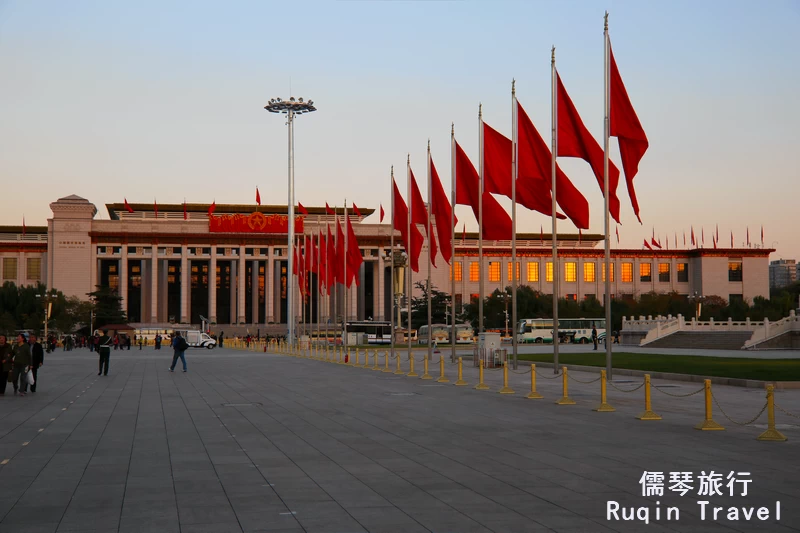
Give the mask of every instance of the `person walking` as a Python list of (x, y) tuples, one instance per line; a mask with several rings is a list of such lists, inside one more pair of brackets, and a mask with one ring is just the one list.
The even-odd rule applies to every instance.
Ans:
[(189, 346), (185, 339), (181, 336), (180, 332), (175, 332), (175, 335), (172, 341), (171, 345), (174, 351), (172, 363), (168, 371), (173, 372), (179, 357), (183, 366), (183, 372), (187, 372), (187, 366), (185, 358), (185, 351)]
[(24, 396), (28, 390), (27, 373), (31, 368), (31, 351), (30, 346), (23, 334), (19, 334), (17, 338), (17, 345), (13, 348), (14, 368), (14, 386), (15, 394), (19, 393), (20, 396)]
[(13, 377), (13, 354), (11, 345), (7, 343), (5, 335), (0, 335), (0, 395), (4, 395), (8, 383)]
[(596, 326), (593, 326), (592, 329), (591, 335), (594, 348), (595, 352), (598, 348), (598, 335), (597, 331)]
[(98, 349), (99, 351), (99, 368), (98, 375), (106, 375), (108, 374), (110, 359), (110, 352), (112, 343), (112, 339), (108, 336), (106, 331), (102, 331), (102, 336), (99, 337)]
[(35, 393), (39, 382), (38, 369), (43, 365), (44, 355), (44, 351), (43, 347), (35, 335), (30, 335), (31, 360), (32, 359), (31, 365), (34, 379), (34, 384), (30, 386), (30, 392)]
[(219, 342), (219, 346), (220, 348), (224, 347), (224, 331), (221, 331), (218, 338)]

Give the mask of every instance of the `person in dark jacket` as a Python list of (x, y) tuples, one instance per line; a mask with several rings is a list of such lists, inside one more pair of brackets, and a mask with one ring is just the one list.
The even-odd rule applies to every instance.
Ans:
[(20, 396), (25, 396), (28, 387), (27, 380), (27, 373), (31, 368), (31, 353), (30, 346), (23, 334), (19, 334), (17, 338), (17, 345), (13, 348), (14, 366), (14, 387), (15, 395), (18, 391)]
[(34, 379), (34, 383), (30, 388), (31, 392), (35, 394), (38, 384), (38, 369), (43, 365), (44, 355), (44, 350), (42, 344), (38, 341), (37, 336), (31, 335), (29, 340), (31, 349), (31, 365)]
[(185, 339), (181, 336), (180, 332), (175, 332), (175, 335), (172, 340), (171, 345), (174, 351), (173, 359), (169, 371), (173, 372), (179, 357), (182, 362), (183, 368), (183, 372), (187, 372), (187, 366), (185, 358), (185, 351), (189, 346)]
[(13, 380), (13, 354), (11, 345), (7, 343), (5, 335), (0, 335), (0, 395), (4, 395), (10, 375)]
[(112, 340), (104, 330), (99, 338), (98, 348), (99, 352), (99, 368), (98, 375), (102, 374), (107, 375), (108, 374), (110, 359), (110, 353), (112, 342)]

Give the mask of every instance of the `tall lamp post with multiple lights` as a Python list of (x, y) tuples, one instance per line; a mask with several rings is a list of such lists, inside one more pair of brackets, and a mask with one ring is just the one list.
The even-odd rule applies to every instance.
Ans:
[(288, 236), (287, 240), (288, 260), (286, 292), (287, 298), (287, 342), (294, 344), (295, 333), (294, 331), (293, 286), (292, 274), (294, 250), (293, 246), (294, 236), (294, 207), (295, 203), (294, 190), (294, 146), (293, 125), (295, 116), (316, 111), (312, 100), (305, 101), (301, 98), (290, 97), (288, 101), (277, 98), (271, 99), (264, 109), (272, 113), (282, 113), (287, 115), (288, 135)]

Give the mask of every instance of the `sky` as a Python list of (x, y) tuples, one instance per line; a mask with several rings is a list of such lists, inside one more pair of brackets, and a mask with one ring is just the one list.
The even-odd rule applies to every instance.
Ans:
[[(635, 180), (643, 224), (637, 222), (623, 184), (618, 191), (622, 204), (621, 247), (639, 248), (654, 231), (662, 240), (703, 228), (707, 237), (718, 224), (721, 246), (743, 245), (747, 228), (754, 243), (764, 225), (766, 246), (778, 249), (771, 258), (800, 258), (800, 237), (795, 220), (800, 194), (800, 3), (795, 0), (677, 2), (591, 1), (483, 2), (475, 1), (203, 2), (14, 1), (0, 0), (0, 179), (7, 194), (0, 195), (0, 224), (44, 225), (50, 215), (49, 202), (74, 193), (96, 204), (99, 218), (107, 218), (106, 202), (254, 203), (257, 185), (264, 203), (287, 204), (287, 131), (284, 118), (262, 109), (272, 97), (313, 99), (318, 111), (298, 118), (295, 124), (296, 199), (308, 207), (347, 202), (371, 209), (390, 205), (390, 170), (393, 165), (399, 188), (405, 192), (407, 155), (418, 180), (425, 181), (427, 140), (446, 191), (450, 189), (450, 126), (476, 166), (479, 158), (477, 110), (481, 102), (486, 123), (511, 136), (511, 79), (516, 79), (518, 97), (545, 140), (550, 138), (550, 49), (554, 44), (559, 74), (591, 133), (602, 142), (603, 108), (603, 12), (608, 9), (611, 40), (619, 69), (650, 143)], [(587, 163), (562, 157), (558, 162), (590, 202), (590, 233), (603, 232), (603, 196)], [(519, 208), (517, 225), (520, 232), (548, 232), (550, 217)], [(468, 206), (455, 211), (470, 232), (478, 225)], [(618, 146), (612, 138), (610, 156), (620, 166)], [(576, 232), (574, 225), (561, 221), (558, 232)]]

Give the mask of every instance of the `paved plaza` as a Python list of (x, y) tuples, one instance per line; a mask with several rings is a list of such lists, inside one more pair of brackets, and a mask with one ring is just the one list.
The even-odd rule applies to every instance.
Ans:
[[(609, 402), (617, 412), (596, 413), (600, 386), (570, 380), (569, 394), (577, 405), (556, 405), (562, 381), (545, 368), (536, 385), (544, 400), (525, 399), (531, 383), (527, 365), (509, 377), (516, 394), (500, 395), (501, 371), (486, 372), (490, 391), (477, 391), (477, 369), (465, 364), (466, 387), (455, 387), (455, 365), (445, 365), (449, 384), (283, 355), (223, 349), (189, 351), (187, 373), (168, 372), (171, 350), (111, 351), (111, 374), (98, 377), (96, 356), (84, 350), (47, 355), (37, 393), (18, 398), (8, 389), (0, 404), (0, 533), (63, 532), (207, 532), (412, 533), (670, 531), (715, 532), (749, 531), (800, 532), (800, 420), (778, 411), (778, 427), (790, 441), (762, 442), (755, 439), (766, 427), (766, 413), (750, 426), (733, 425), (714, 404), (714, 418), (726, 431), (698, 431), (692, 428), (703, 419), (703, 394), (675, 398), (698, 390), (697, 383), (654, 381), (653, 410), (664, 418), (658, 422), (635, 419), (644, 409), (643, 388), (627, 394), (609, 386)], [(764, 390), (714, 386), (714, 395), (730, 417), (745, 423), (765, 405)], [(641, 496), (643, 472), (664, 472), (664, 496)], [(700, 496), (699, 475), (722, 472), (721, 495)], [(800, 413), (800, 390), (777, 391), (776, 403), (791, 413)], [(692, 472), (692, 488), (684, 496), (669, 487), (670, 472)], [(636, 510), (638, 520), (607, 519), (608, 501)], [(620, 389), (636, 388), (642, 379), (622, 376), (613, 384)], [(598, 374), (573, 372), (578, 381), (592, 381)], [(667, 507), (678, 507), (679, 519), (666, 520)], [(760, 521), (755, 513), (759, 507), (767, 507), (770, 518)], [(739, 507), (739, 521), (728, 520), (729, 507)], [(727, 476), (732, 471), (736, 495), (730, 497)], [(711, 501), (704, 521), (698, 501)], [(711, 507), (724, 507), (714, 521)], [(779, 501), (780, 521), (774, 518)]]

